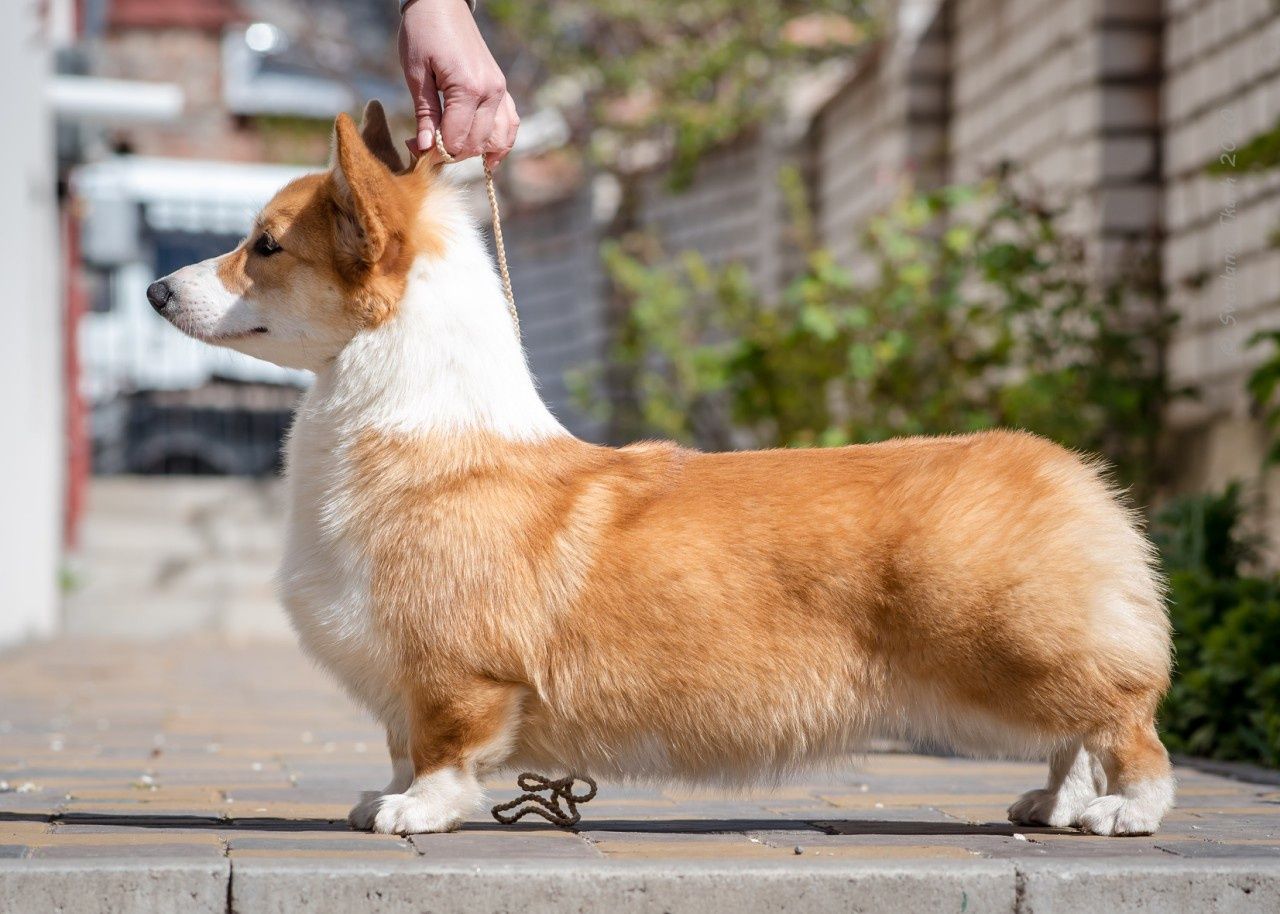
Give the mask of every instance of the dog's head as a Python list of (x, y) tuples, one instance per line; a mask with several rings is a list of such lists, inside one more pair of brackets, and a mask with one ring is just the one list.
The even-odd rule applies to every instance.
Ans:
[(422, 205), (438, 170), (438, 163), (421, 161), (406, 170), (396, 149), (382, 107), (370, 101), (359, 130), (345, 113), (336, 119), (333, 162), (328, 171), (299, 178), (281, 189), (259, 214), (246, 240), (227, 254), (180, 269), (150, 285), (147, 295), (154, 308), (177, 328), (202, 341), (223, 346), (288, 367), (315, 369), (335, 356), (357, 333), (388, 321), (402, 297), (409, 270), (416, 256), (441, 244)]

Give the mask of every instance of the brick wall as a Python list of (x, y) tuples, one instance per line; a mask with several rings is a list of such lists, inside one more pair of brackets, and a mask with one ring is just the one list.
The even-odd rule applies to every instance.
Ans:
[(952, 121), (950, 127), (950, 178), (958, 182), (979, 179), (1002, 161), (1014, 161), (1031, 181), (1066, 193), (1087, 182), (1087, 159), (1083, 146), (1096, 131), (1098, 117), (1087, 65), (1089, 0), (957, 0), (953, 3), (952, 76)]
[(170, 27), (206, 29), (215, 32), (242, 17), (234, 0), (111, 0), (107, 10), (107, 24), (112, 28), (161, 28)]
[(820, 110), (805, 141), (812, 154), (812, 193), (820, 239), (846, 264), (858, 270), (857, 237), (871, 215), (886, 206), (908, 181), (918, 187), (978, 180), (1006, 162), (1015, 164), (1022, 182), (1056, 204), (1070, 204), (1065, 224), (1095, 240), (1093, 251), (1104, 268), (1133, 262), (1136, 246), (1151, 247), (1160, 228), (1159, 116), (1161, 11), (1158, 0), (914, 0), (894, 31), (860, 63), (851, 80)]
[(817, 114), (808, 141), (813, 156), (812, 191), (816, 227), (820, 237), (839, 259), (856, 269), (863, 266), (857, 255), (859, 234), (869, 218), (889, 204), (907, 183), (922, 189), (937, 186), (946, 180), (950, 86), (949, 8), (940, 7), (923, 35), (889, 43), (861, 65), (849, 83)]
[(1280, 327), (1280, 252), (1267, 239), (1280, 222), (1280, 172), (1262, 176), (1206, 174), (1205, 165), (1226, 155), (1255, 134), (1274, 125), (1280, 114), (1280, 15), (1270, 0), (1167, 0), (1163, 55), (1166, 78), (1161, 119), (1165, 218), (1162, 269), (1170, 303), (1182, 317), (1170, 355), (1170, 368), (1175, 382), (1199, 385), (1201, 398), (1177, 408), (1172, 419), (1188, 443), (1182, 482), (1185, 487), (1217, 486), (1230, 478), (1256, 478), (1263, 437), (1251, 414), (1242, 384), (1264, 351), (1245, 345), (1255, 330)]
[(510, 210), (504, 217), (504, 231), (514, 291), (519, 308), (523, 338), (540, 391), (555, 415), (576, 435), (594, 441), (601, 440), (603, 425), (575, 402), (566, 377), (569, 372), (595, 364), (607, 357), (605, 315), (602, 305), (599, 240), (592, 217), (590, 184), (565, 199), (522, 210)]
[(656, 233), (668, 251), (698, 250), (713, 266), (735, 261), (745, 264), (758, 286), (768, 294), (778, 291), (783, 283), (785, 209), (779, 185), (779, 173), (791, 154), (774, 133), (752, 133), (702, 159), (689, 187), (673, 192), (665, 173), (657, 172), (645, 177), (638, 217), (642, 227)]
[(1006, 160), (1015, 164), (1024, 183), (1043, 192), (1052, 203), (1069, 205), (1065, 225), (1094, 239), (1093, 252), (1109, 267), (1131, 255), (1134, 241), (1152, 241), (1160, 222), (1158, 147), (1160, 10), (1158, 0), (955, 0), (952, 22), (952, 120), (950, 128), (950, 178), (955, 181), (972, 181)]
[[(819, 111), (798, 149), (787, 149), (786, 156), (810, 156), (817, 227), (825, 243), (842, 259), (855, 262), (856, 236), (870, 215), (885, 206), (908, 179), (918, 186), (974, 181), (1006, 162), (1016, 163), (1025, 183), (1044, 190), (1051, 201), (1071, 203), (1070, 225), (1099, 240), (1099, 253), (1122, 250), (1138, 239), (1149, 241), (1160, 228), (1160, 45), (1162, 14), (1159, 0), (911, 0), (895, 31), (861, 62), (851, 80)], [(747, 137), (737, 145), (706, 159), (691, 190), (674, 196), (662, 190), (662, 175), (651, 178), (644, 220), (667, 238), (670, 248), (693, 247), (716, 259), (738, 257), (763, 274), (778, 244), (768, 164), (769, 145)]]

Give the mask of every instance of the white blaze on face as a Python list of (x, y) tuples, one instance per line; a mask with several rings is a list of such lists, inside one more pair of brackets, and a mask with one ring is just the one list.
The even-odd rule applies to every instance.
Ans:
[(290, 368), (313, 370), (335, 356), (350, 339), (355, 329), (342, 316), (342, 301), (335, 288), (302, 270), (294, 270), (285, 282), (266, 284), (244, 281), (240, 292), (229, 288), (224, 280), (228, 266), (234, 274), (235, 258), (245, 255), (233, 252), (180, 269), (159, 281), (168, 288), (167, 302), (161, 305), (152, 300), (158, 312), (180, 330), (204, 342), (225, 347)]
[(198, 339), (210, 343), (228, 345), (233, 338), (269, 331), (253, 303), (249, 300), (228, 290), (218, 275), (217, 268), (221, 258), (212, 258), (183, 268), (159, 280), (169, 289), (169, 302), (158, 311), (177, 328)]

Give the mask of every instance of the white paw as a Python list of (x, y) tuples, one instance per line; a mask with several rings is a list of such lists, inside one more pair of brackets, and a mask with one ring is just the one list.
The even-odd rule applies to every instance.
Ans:
[(1173, 805), (1175, 786), (1173, 777), (1142, 780), (1127, 786), (1118, 794), (1099, 797), (1088, 804), (1081, 816), (1079, 824), (1084, 831), (1098, 835), (1113, 836), (1149, 835), (1156, 832), (1164, 816)]
[(1158, 829), (1165, 809), (1142, 799), (1136, 799), (1115, 795), (1106, 795), (1098, 798), (1089, 803), (1080, 817), (1079, 826), (1084, 832), (1104, 836), (1132, 836), (1153, 834)]
[(387, 794), (378, 798), (375, 802), (377, 808), (373, 817), (372, 830), (378, 833), (404, 835), (452, 831), (460, 825), (464, 817), (463, 813), (447, 804), (410, 794)]
[(1068, 827), (1077, 825), (1081, 815), (1090, 799), (1073, 796), (1066, 790), (1052, 791), (1043, 788), (1027, 791), (1008, 808), (1008, 819), (1015, 824)]
[(347, 821), (352, 828), (360, 830), (372, 830), (374, 823), (374, 819), (379, 807), (379, 802), (384, 794), (377, 791), (363, 791), (360, 796), (360, 801), (348, 812)]

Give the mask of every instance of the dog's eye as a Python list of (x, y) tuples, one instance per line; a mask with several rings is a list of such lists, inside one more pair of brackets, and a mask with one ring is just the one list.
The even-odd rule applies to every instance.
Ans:
[(278, 252), (282, 249), (278, 243), (270, 233), (264, 232), (255, 241), (253, 245), (253, 252), (259, 256), (268, 257)]

